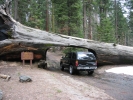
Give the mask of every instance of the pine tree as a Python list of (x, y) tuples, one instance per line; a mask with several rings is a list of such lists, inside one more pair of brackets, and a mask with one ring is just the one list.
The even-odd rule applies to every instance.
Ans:
[(105, 18), (101, 21), (102, 25), (97, 26), (98, 32), (98, 39), (99, 41), (108, 42), (110, 43), (115, 41), (115, 38), (113, 37), (115, 37), (113, 25), (110, 19), (111, 18)]
[(38, 1), (34, 0), (29, 0), (31, 1), (23, 0), (24, 1), (19, 0), (18, 3), (18, 21), (25, 25), (35, 28), (44, 29), (45, 27), (43, 26), (45, 26), (44, 22), (45, 16), (44, 16), (45, 14), (45, 10), (44, 12), (45, 8), (45, 5), (44, 7), (45, 1), (43, 0), (36, 0)]
[(127, 20), (124, 16), (124, 10), (122, 6), (120, 1), (117, 1), (115, 5), (114, 6), (115, 11), (114, 12), (112, 18), (113, 22), (115, 27), (114, 26), (115, 30), (116, 43), (122, 44), (126, 45), (126, 36), (128, 32), (128, 27)]
[(6, 0), (0, 0), (0, 5), (5, 3), (3, 2)]
[(57, 28), (56, 32), (63, 34), (69, 35), (78, 36), (81, 34), (81, 1), (79, 0), (64, 0), (66, 1), (60, 0), (53, 0), (55, 11), (54, 13), (55, 15), (56, 24)]
[(111, 10), (110, 10), (112, 6), (110, 5), (112, 4), (110, 0), (98, 0), (96, 4), (98, 5), (99, 11), (98, 10), (100, 18), (99, 17), (100, 20), (98, 24), (97, 22), (97, 39), (98, 41), (109, 42), (115, 42), (115, 36), (114, 32), (115, 34), (114, 30), (113, 23), (110, 17)]
[(126, 2), (126, 6), (129, 11), (128, 21), (129, 19), (128, 23), (129, 27), (129, 31), (127, 32), (129, 32), (127, 36), (127, 43), (128, 45), (132, 45), (133, 47), (133, 0), (127, 0)]

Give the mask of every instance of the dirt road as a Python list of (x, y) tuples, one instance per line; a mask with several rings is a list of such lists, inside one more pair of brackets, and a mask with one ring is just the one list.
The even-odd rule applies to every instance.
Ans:
[[(113, 68), (126, 67), (130, 66), (133, 67), (133, 65), (114, 65), (110, 66), (102, 66), (98, 68), (95, 72), (93, 76), (88, 76), (87, 73), (84, 72), (79, 74), (80, 75), (75, 75), (74, 77), (70, 75), (70, 77), (72, 77), (77, 80), (83, 82), (87, 84), (89, 84), (100, 89), (104, 90), (105, 92), (106, 93), (112, 97), (117, 100), (133, 100), (133, 94), (132, 96), (133, 90), (133, 76), (130, 75), (120, 74), (109, 73), (105, 72), (105, 70)], [(50, 52), (48, 53), (49, 59), (51, 62), (55, 62), (55, 60), (53, 59), (57, 59), (56, 63), (60, 61), (57, 61), (62, 57), (55, 55), (58, 54), (58, 52), (56, 53), (52, 53)], [(68, 72), (66, 69), (66, 73), (68, 74)], [(53, 55), (54, 56), (49, 56), (49, 55)], [(57, 66), (59, 66), (58, 63), (57, 64)], [(57, 68), (58, 70), (58, 67)]]
[[(113, 99), (105, 93), (104, 92), (104, 91), (89, 84), (83, 82), (74, 78), (78, 76), (71, 76), (67, 73), (63, 72), (58, 71), (60, 70), (51, 69), (45, 70), (37, 68), (35, 64), (31, 70), (30, 66), (27, 65), (23, 67), (22, 68), (21, 63), (19, 64), (17, 63), (1, 62), (0, 71), (3, 74), (7, 74), (11, 76), (11, 78), (8, 82), (3, 79), (0, 79), (0, 88), (3, 92), (4, 93), (3, 100), (90, 100), (88, 99), (94, 100), (98, 100), (96, 99), (102, 100)], [(30, 83), (21, 83), (18, 81), (20, 75), (27, 75), (31, 77), (33, 81)]]
[[(76, 75), (70, 75), (67, 70), (63, 72), (59, 70), (59, 67), (57, 62), (59, 61), (59, 57), (55, 56), (56, 54), (51, 53), (49, 54), (54, 56), (48, 56), (48, 69), (46, 70), (37, 68), (37, 64), (36, 63), (34, 64), (32, 70), (29, 65), (24, 66), (23, 67), (21, 62), (10, 62), (0, 61), (0, 73), (10, 75), (11, 77), (10, 81), (7, 81), (3, 79), (0, 79), (0, 88), (3, 92), (3, 100), (132, 100), (133, 96), (132, 97), (133, 90), (132, 86), (133, 82), (133, 78), (132, 76), (118, 75), (110, 73), (106, 73), (104, 70), (109, 68), (113, 66), (108, 66), (102, 67), (95, 71), (94, 75), (92, 76), (88, 76), (86, 72), (81, 72), (80, 74)], [(33, 81), (29, 83), (20, 83), (19, 80), (19, 76), (21, 75), (27, 75), (31, 77)]]

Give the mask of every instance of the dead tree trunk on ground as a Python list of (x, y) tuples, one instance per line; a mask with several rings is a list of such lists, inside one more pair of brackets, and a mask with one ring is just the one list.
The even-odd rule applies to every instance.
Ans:
[(53, 46), (59, 46), (78, 47), (86, 48), (90, 51), (94, 53), (97, 57), (98, 63), (101, 64), (133, 64), (133, 47), (124, 46), (116, 44), (110, 43), (105, 43), (91, 40), (78, 38), (74, 37), (57, 34), (53, 34), (48, 32), (37, 29), (31, 28), (23, 25), (13, 19), (8, 12), (8, 4), (10, 3), (8, 3), (4, 6), (0, 6), (0, 49), (0, 57), (5, 57), (5, 55), (9, 57), (11, 57), (7, 55), (15, 53), (19, 53), (23, 51), (41, 51), (43, 52), (44, 56), (46, 56), (46, 53), (47, 49)]

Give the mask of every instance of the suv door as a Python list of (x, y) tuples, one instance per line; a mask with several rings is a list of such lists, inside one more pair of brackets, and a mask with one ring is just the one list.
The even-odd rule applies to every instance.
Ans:
[(71, 53), (71, 62), (70, 62), (74, 67), (75, 65), (75, 61), (77, 60), (76, 56), (77, 58), (76, 53), (72, 52), (74, 53)]
[(67, 53), (63, 59), (63, 64), (65, 67), (69, 67), (71, 57), (71, 53)]

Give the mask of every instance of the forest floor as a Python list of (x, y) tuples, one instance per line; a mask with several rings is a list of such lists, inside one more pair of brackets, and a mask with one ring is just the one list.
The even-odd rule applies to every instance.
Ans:
[[(133, 98), (132, 93), (133, 93), (133, 89), (130, 87), (132, 82), (133, 82), (133, 78), (131, 76), (127, 78), (127, 76), (117, 76), (119, 80), (118, 81), (114, 78), (115, 76), (111, 74), (107, 74), (104, 69), (108, 69), (113, 66), (99, 67), (92, 76), (88, 76), (86, 72), (81, 72), (80, 74), (76, 75), (70, 75), (66, 69), (64, 72), (60, 71), (59, 66), (59, 61), (61, 57), (62, 53), (61, 55), (59, 52), (54, 53), (50, 51), (47, 55), (48, 63), (48, 68), (46, 69), (42, 69), (37, 67), (37, 63), (33, 63), (32, 69), (29, 64), (28, 62), (24, 67), (21, 62), (14, 62), (0, 61), (0, 74), (4, 74), (12, 76), (10, 77), (12, 78), (8, 81), (5, 80), (0, 78), (0, 88), (3, 92), (3, 100), (123, 100), (130, 100), (130, 98)], [(27, 75), (31, 77), (32, 78), (32, 82), (24, 83), (20, 83), (19, 80), (19, 76), (22, 75)], [(123, 79), (123, 85), (120, 83)], [(125, 82), (125, 81), (129, 83), (125, 83)], [(121, 96), (117, 95), (120, 94)]]

